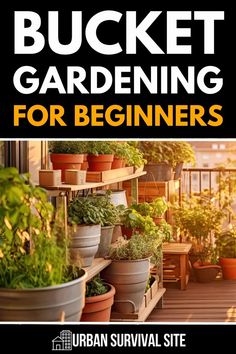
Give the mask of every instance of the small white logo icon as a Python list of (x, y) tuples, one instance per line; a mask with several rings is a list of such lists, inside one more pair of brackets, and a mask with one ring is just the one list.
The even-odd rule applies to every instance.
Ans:
[(52, 341), (52, 350), (55, 351), (71, 351), (72, 349), (72, 332), (69, 330), (64, 330), (60, 332), (60, 336), (58, 336), (54, 339)]

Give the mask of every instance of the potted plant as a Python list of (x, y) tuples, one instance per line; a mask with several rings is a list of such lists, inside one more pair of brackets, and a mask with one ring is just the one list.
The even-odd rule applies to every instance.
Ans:
[(147, 162), (147, 161), (144, 157), (144, 155), (142, 151), (136, 146), (132, 145), (134, 144), (127, 143), (126, 148), (126, 150), (125, 159), (128, 166), (134, 166), (135, 168), (135, 172), (142, 171), (144, 167), (144, 166)]
[(112, 164), (112, 169), (115, 169), (125, 167), (126, 161), (126, 159), (128, 155), (128, 150), (129, 146), (128, 143), (124, 142), (113, 142), (112, 147), (113, 152), (114, 154), (114, 158)]
[(235, 280), (236, 278), (236, 227), (231, 225), (228, 229), (224, 230), (217, 235), (216, 244), (219, 256), (219, 262), (222, 268), (223, 278), (226, 279)]
[(101, 225), (102, 211), (98, 209), (96, 205), (92, 202), (90, 198), (75, 198), (68, 204), (68, 223), (72, 226), (70, 229), (71, 240), (70, 247), (70, 252), (71, 258), (75, 264), (82, 262), (82, 266), (86, 267), (91, 265), (99, 246), (101, 233)]
[[(212, 274), (218, 273), (219, 269), (216, 265), (211, 263), (212, 254), (213, 248), (211, 236), (218, 234), (221, 229), (223, 220), (225, 216), (224, 210), (219, 209), (212, 200), (204, 201), (204, 199), (192, 197), (189, 201), (183, 201), (182, 206), (174, 206), (173, 216), (175, 221), (175, 227), (179, 228), (182, 238), (186, 241), (192, 242), (192, 248), (190, 254), (190, 260), (194, 268), (195, 268), (199, 271), (203, 270), (206, 274), (206, 265), (208, 269), (213, 268), (218, 271), (211, 271)], [(209, 281), (212, 280), (209, 273)]]
[(167, 211), (168, 205), (164, 197), (159, 197), (154, 199), (152, 200), (154, 201), (147, 203), (149, 202), (145, 202), (137, 204), (132, 204), (131, 207), (132, 208), (139, 212), (142, 216), (149, 216), (153, 219), (156, 224), (160, 223), (161, 220), (163, 220), (164, 213)]
[(189, 162), (194, 163), (194, 153), (192, 148), (190, 144), (186, 142), (158, 141), (139, 141), (139, 147), (148, 163), (145, 167), (146, 172), (147, 170), (147, 175), (142, 177), (141, 180), (152, 181), (167, 181), (173, 179), (173, 172), (180, 163)]
[(207, 245), (209, 246), (206, 246), (202, 249), (198, 260), (193, 263), (193, 267), (195, 275), (197, 281), (201, 283), (207, 283), (215, 280), (216, 277), (221, 270), (221, 266), (218, 265), (218, 258), (216, 255), (216, 248), (211, 245)]
[(1, 309), (0, 314), (0, 321), (59, 321), (64, 314), (66, 321), (79, 321), (84, 303), (85, 282), (86, 274), (84, 270), (69, 265), (67, 254), (67, 243), (60, 225), (54, 219), (54, 213), (52, 205), (47, 202), (47, 196), (44, 190), (31, 184), (27, 174), (20, 175), (16, 168), (0, 168), (0, 296)]
[(145, 158), (148, 162), (145, 168), (147, 172), (146, 176), (142, 176), (139, 180), (150, 181), (166, 181), (172, 179), (173, 163), (174, 156), (175, 152), (173, 149), (173, 143), (168, 141), (139, 141), (139, 148), (143, 153)]
[(110, 284), (104, 282), (100, 277), (100, 275), (96, 275), (91, 281), (87, 282), (86, 286), (85, 305), (82, 315), (81, 320), (83, 322), (109, 322), (111, 312), (111, 308), (114, 302), (115, 288)]
[(175, 174), (174, 179), (177, 179), (181, 177), (181, 173), (183, 168), (184, 163), (189, 163), (192, 165), (194, 165), (196, 160), (195, 158), (195, 154), (191, 144), (188, 143), (184, 141), (177, 141), (179, 142), (175, 142), (175, 159), (174, 166)]
[(121, 226), (122, 235), (128, 238), (129, 238), (137, 231), (139, 231), (143, 229), (143, 224), (144, 226), (145, 219), (138, 211), (131, 207), (126, 208), (124, 205), (119, 205), (117, 207), (119, 218), (119, 222)]
[(62, 171), (62, 182), (65, 178), (65, 169), (75, 169), (80, 170), (84, 160), (84, 156), (86, 149), (86, 142), (80, 141), (50, 141), (49, 144), (50, 157), (54, 170), (58, 169)]
[(110, 170), (111, 168), (114, 157), (113, 148), (112, 149), (113, 144), (112, 142), (98, 141), (88, 141), (87, 144), (87, 151), (88, 155), (87, 157), (89, 166), (88, 169), (90, 171), (103, 171)]
[(114, 311), (121, 313), (129, 313), (138, 312), (142, 303), (149, 274), (150, 262), (150, 258), (156, 251), (159, 248), (162, 241), (159, 233), (156, 231), (152, 233), (134, 234), (128, 241), (121, 237), (115, 244), (111, 246), (109, 256), (112, 260), (112, 262), (102, 273), (102, 278), (116, 287), (116, 291), (114, 305)]
[(110, 191), (106, 191), (105, 195), (93, 195), (88, 197), (89, 201), (99, 210), (100, 214), (101, 234), (100, 241), (96, 257), (103, 257), (107, 256), (112, 239), (114, 226), (118, 221), (118, 211), (114, 205), (111, 201), (110, 197), (111, 193)]

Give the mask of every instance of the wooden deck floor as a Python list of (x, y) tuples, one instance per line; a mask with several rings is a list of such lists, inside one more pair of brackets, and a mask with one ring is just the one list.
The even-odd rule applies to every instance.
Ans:
[(215, 282), (204, 284), (194, 282), (190, 282), (188, 285), (187, 290), (183, 291), (176, 288), (168, 288), (164, 296), (164, 307), (161, 309), (155, 308), (147, 319), (148, 322), (236, 322), (236, 281), (216, 280)]

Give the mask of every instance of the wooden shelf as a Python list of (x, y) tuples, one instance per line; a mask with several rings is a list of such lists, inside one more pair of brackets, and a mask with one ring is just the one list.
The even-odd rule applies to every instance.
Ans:
[(43, 186), (41, 187), (49, 191), (71, 192), (80, 191), (86, 189), (92, 189), (102, 187), (110, 184), (117, 183), (137, 178), (146, 174), (146, 173), (147, 172), (143, 171), (141, 172), (137, 172), (132, 174), (119, 177), (115, 178), (112, 179), (112, 178), (105, 182), (86, 182), (85, 184), (77, 185), (62, 184), (57, 186), (49, 186), (45, 187)]
[(142, 306), (138, 313), (134, 313), (124, 314), (112, 312), (110, 321), (113, 322), (144, 322), (150, 314), (159, 301), (161, 300), (166, 290), (165, 288), (161, 288), (159, 289), (158, 289), (155, 295), (146, 306)]
[(108, 266), (111, 262), (111, 260), (109, 259), (99, 258), (95, 258), (93, 261), (92, 265), (89, 267), (84, 267), (87, 273), (87, 277), (86, 281), (88, 281), (92, 279), (93, 277), (99, 273)]

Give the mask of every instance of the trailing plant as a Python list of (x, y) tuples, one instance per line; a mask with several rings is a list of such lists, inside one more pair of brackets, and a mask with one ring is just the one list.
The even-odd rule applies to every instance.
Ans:
[[(30, 183), (28, 174), (20, 175), (16, 168), (2, 168), (0, 171), (0, 271), (0, 287), (9, 288), (31, 288), (44, 287), (63, 283), (76, 277), (76, 268), (68, 268), (67, 259), (67, 245), (64, 236), (57, 240), (57, 236), (59, 229), (54, 222), (54, 213), (52, 205), (47, 202), (47, 196), (45, 191), (38, 187), (35, 187)], [(60, 236), (64, 232), (60, 230)]]
[(100, 277), (100, 275), (96, 275), (96, 276), (92, 278), (89, 282), (86, 283), (86, 297), (98, 296), (107, 293), (109, 290), (109, 286), (105, 283), (103, 281)]
[(87, 142), (85, 141), (50, 141), (49, 144), (49, 150), (51, 153), (60, 154), (81, 154), (86, 153), (87, 147)]

